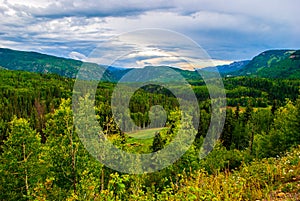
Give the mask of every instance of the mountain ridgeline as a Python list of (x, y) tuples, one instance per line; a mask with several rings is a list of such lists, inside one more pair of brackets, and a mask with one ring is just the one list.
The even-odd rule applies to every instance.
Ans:
[(251, 60), (245, 60), (243, 61), (236, 61), (230, 64), (225, 65), (221, 65), (214, 67), (207, 67), (202, 69), (202, 70), (210, 72), (217, 72), (217, 71), (222, 74), (225, 75), (223, 74), (228, 74), (239, 70), (240, 69), (244, 68), (250, 61)]
[[(19, 70), (38, 73), (45, 74), (55, 74), (66, 77), (71, 78), (75, 78), (79, 70), (83, 66), (87, 66), (89, 70), (93, 76), (97, 77), (97, 74), (95, 75), (93, 70), (97, 69), (94, 71), (102, 74), (105, 69), (105, 67), (97, 65), (98, 64), (84, 62), (77, 60), (64, 58), (33, 52), (20, 51), (2, 48), (0, 48), (0, 66), (5, 69), (10, 70)], [(103, 76), (103, 80), (113, 80), (112, 76), (107, 71)]]
[[(4, 48), (0, 48), (0, 68), (12, 70), (18, 70), (41, 73), (43, 74), (52, 73), (71, 78), (75, 78), (80, 68), (84, 66), (88, 65), (87, 71), (96, 78), (101, 75), (103, 81), (116, 82), (120, 80), (125, 74), (133, 69), (128, 69), (102, 66), (97, 64), (84, 62), (72, 59), (62, 58), (39, 53), (33, 52), (18, 51)], [(198, 70), (201, 73), (212, 73), (218, 70), (222, 76), (226, 77), (239, 76), (243, 76), (267, 78), (300, 78), (300, 50), (268, 50), (254, 57), (252, 60), (238, 61), (228, 65), (222, 65), (214, 67), (209, 67)], [(187, 71), (176, 68), (172, 68), (188, 80), (197, 80), (200, 78), (198, 73), (194, 71)], [(99, 73), (95, 75), (95, 69)], [(152, 66), (148, 66), (145, 68), (149, 68)]]
[(242, 68), (232, 73), (232, 75), (243, 75), (259, 77), (272, 78), (300, 78), (300, 51), (288, 50), (270, 50), (262, 53), (255, 57), (246, 65)]

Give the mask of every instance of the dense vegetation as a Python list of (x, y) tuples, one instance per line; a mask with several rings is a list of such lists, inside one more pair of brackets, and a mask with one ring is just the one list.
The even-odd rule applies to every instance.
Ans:
[(270, 50), (262, 53), (255, 57), (247, 64), (242, 68), (232, 73), (232, 75), (246, 75), (254, 77), (278, 78), (299, 78), (300, 74), (300, 68), (299, 51), (289, 50)]
[[(238, 77), (224, 79), (228, 104), (225, 124), (221, 137), (214, 150), (201, 161), (198, 156), (209, 125), (211, 108), (206, 86), (202, 80), (189, 80), (198, 99), (201, 114), (195, 142), (183, 156), (172, 165), (158, 172), (138, 175), (131, 175), (118, 172), (102, 165), (86, 151), (78, 137), (73, 124), (73, 112), (71, 106), (71, 99), (74, 80), (51, 74), (38, 74), (19, 71), (0, 70), (0, 139), (0, 200), (163, 200), (245, 200), (268, 199), (277, 197), (299, 199), (300, 150), (298, 146), (300, 142), (300, 117), (299, 80)], [(154, 105), (162, 105), (167, 113), (167, 121), (165, 125), (155, 124), (153, 130), (132, 131), (129, 127), (127, 133), (122, 132), (113, 120), (110, 105), (111, 96), (116, 84), (102, 81), (98, 86), (95, 101), (95, 109), (99, 123), (108, 139), (125, 151), (139, 153), (147, 153), (160, 150), (170, 142), (180, 127), (178, 101), (169, 90), (155, 85), (148, 85), (136, 91), (130, 102), (130, 116), (137, 125), (143, 128), (149, 125), (150, 108)], [(151, 139), (134, 139), (135, 135), (153, 135)]]

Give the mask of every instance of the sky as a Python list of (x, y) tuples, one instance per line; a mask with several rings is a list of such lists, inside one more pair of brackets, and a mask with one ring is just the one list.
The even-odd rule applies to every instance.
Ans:
[[(124, 41), (115, 43), (122, 35), (133, 36), (136, 30), (147, 29), (162, 29), (162, 32), (155, 32), (157, 38), (162, 33), (169, 32), (171, 37), (181, 35), (181, 42), (193, 41), (201, 47), (200, 54), (207, 52), (206, 59), (211, 58), (214, 64), (226, 64), (234, 61), (250, 59), (263, 51), (270, 49), (300, 49), (300, 19), (298, 15), (300, 6), (300, 1), (296, 0), (193, 0), (171, 0), (167, 1), (159, 0), (152, 1), (130, 0), (125, 1), (115, 0), (32, 0), (28, 1), (18, 0), (0, 0), (0, 47), (29, 51), (35, 51), (52, 55), (83, 60), (92, 60), (103, 63), (103, 59), (97, 60), (91, 57), (97, 48), (101, 48), (101, 54), (109, 55), (121, 46), (126, 46), (134, 49), (125, 56), (124, 62), (130, 60), (130, 67), (152, 64), (159, 64), (158, 59), (163, 62), (167, 59), (173, 59), (174, 55), (184, 51), (184, 43), (171, 42), (167, 37), (160, 38), (154, 42), (160, 41), (169, 45), (162, 47), (154, 47), (154, 45), (143, 46), (143, 51), (135, 52), (135, 46), (128, 41), (130, 37), (123, 37)], [(146, 42), (148, 36), (144, 36), (144, 39), (137, 42), (139, 47)], [(179, 60), (170, 64), (179, 64)], [(118, 65), (123, 65), (120, 61)]]

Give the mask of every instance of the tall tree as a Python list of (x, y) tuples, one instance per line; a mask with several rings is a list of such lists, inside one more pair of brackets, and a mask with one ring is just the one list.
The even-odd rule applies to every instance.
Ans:
[(228, 109), (226, 113), (226, 118), (223, 130), (221, 135), (220, 138), (222, 142), (223, 146), (227, 147), (226, 148), (226, 149), (230, 149), (230, 148), (232, 141), (233, 136), (232, 135), (234, 127), (234, 115), (231, 109)]
[(253, 111), (253, 107), (251, 101), (248, 101), (245, 112), (244, 112), (243, 116), (244, 124), (246, 124), (250, 119)]
[(239, 119), (240, 113), (240, 104), (238, 103), (235, 111), (235, 115), (236, 119)]
[(30, 128), (28, 121), (24, 119), (18, 119), (14, 118), (10, 124), (10, 131), (8, 139), (4, 143), (3, 148), (3, 152), (0, 159), (0, 180), (1, 178), (0, 187), (0, 200), (27, 200), (31, 194), (35, 185), (41, 178), (42, 174), (46, 169), (42, 168), (43, 162), (40, 158), (41, 145), (41, 141), (40, 137), (37, 132)]
[(50, 161), (52, 164), (51, 168), (54, 173), (56, 177), (54, 183), (61, 187), (66, 188), (69, 192), (71, 185), (75, 194), (78, 181), (77, 174), (77, 158), (78, 151), (80, 144), (79, 140), (74, 131), (73, 120), (73, 113), (71, 109), (71, 99), (66, 99), (68, 100), (63, 99), (61, 104), (58, 109), (48, 116), (48, 120), (46, 124), (45, 134), (47, 135), (47, 140), (46, 144), (49, 148), (49, 153)]

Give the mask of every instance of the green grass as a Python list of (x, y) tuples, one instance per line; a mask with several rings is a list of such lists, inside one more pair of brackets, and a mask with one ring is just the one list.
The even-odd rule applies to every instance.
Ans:
[(128, 133), (125, 133), (129, 136), (137, 139), (147, 139), (152, 138), (154, 137), (156, 132), (158, 132), (164, 128), (152, 128), (150, 129), (145, 129), (132, 132)]
[(150, 146), (152, 145), (154, 136), (155, 136), (155, 133), (158, 132), (164, 128), (150, 128), (152, 129), (147, 129), (131, 132), (125, 134), (128, 135), (127, 143), (126, 144), (129, 150), (128, 151), (135, 153), (151, 153)]

